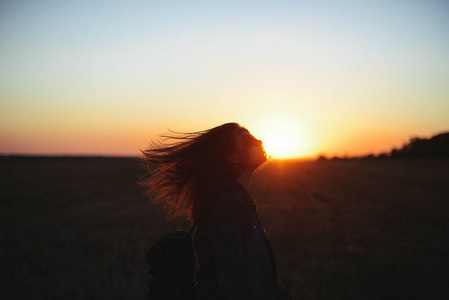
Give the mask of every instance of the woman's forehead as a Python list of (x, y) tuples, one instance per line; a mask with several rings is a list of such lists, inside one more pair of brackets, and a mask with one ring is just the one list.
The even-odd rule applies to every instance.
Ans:
[(251, 135), (249, 131), (245, 128), (244, 127), (240, 127), (240, 129), (239, 127), (235, 134), (235, 138), (238, 140), (240, 140), (246, 138), (246, 137)]
[(241, 127), (240, 131), (242, 135), (250, 135), (250, 134), (249, 130), (245, 129), (247, 128)]

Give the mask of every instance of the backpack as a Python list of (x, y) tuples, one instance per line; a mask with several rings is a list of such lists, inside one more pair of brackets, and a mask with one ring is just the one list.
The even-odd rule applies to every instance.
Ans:
[(193, 300), (197, 283), (194, 281), (195, 273), (195, 253), (192, 238), (192, 234), (196, 224), (188, 231), (182, 230), (176, 230), (168, 233), (156, 242), (147, 252), (145, 256), (146, 260), (150, 266), (148, 287), (147, 300)]

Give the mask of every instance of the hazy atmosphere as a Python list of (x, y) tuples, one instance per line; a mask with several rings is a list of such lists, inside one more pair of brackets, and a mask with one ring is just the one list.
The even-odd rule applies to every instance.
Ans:
[[(449, 299), (449, 217), (449, 0), (308, 1), (128, 1), (0, 0), (0, 171), (2, 283), (0, 299), (141, 299), (166, 285), (157, 283), (156, 267), (144, 255), (159, 239), (174, 229), (187, 229), (192, 223), (182, 218), (169, 222), (162, 208), (165, 204), (214, 228), (234, 226), (226, 240), (216, 228), (218, 240), (206, 253), (227, 268), (237, 262), (245, 278), (269, 279), (257, 295), (274, 296), (277, 278), (290, 292), (291, 299), (324, 300)], [(172, 131), (187, 133), (220, 127), (171, 147), (161, 148), (149, 143)], [(233, 198), (222, 198), (225, 187), (237, 186), (246, 206), (242, 212), (232, 206), (223, 210), (215, 203), (233, 204)], [(221, 245), (241, 247), (248, 256), (247, 260), (221, 260)], [(201, 249), (201, 222), (197, 224), (195, 248)], [(208, 281), (200, 278), (198, 271), (198, 294)], [(223, 278), (244, 278), (233, 271)], [(143, 149), (147, 160), (139, 160)]]
[[(449, 129), (449, 4), (444, 1), (108, 1), (0, 1), (0, 154), (99, 155), (138, 155), (148, 142), (167, 130), (192, 131), (210, 128), (226, 122), (238, 122), (264, 141), (267, 151), (280, 158), (314, 156), (323, 153), (330, 155), (354, 155), (382, 152), (401, 145), (413, 136), (427, 137)], [(274, 149), (283, 142), (288, 144), (282, 149)]]

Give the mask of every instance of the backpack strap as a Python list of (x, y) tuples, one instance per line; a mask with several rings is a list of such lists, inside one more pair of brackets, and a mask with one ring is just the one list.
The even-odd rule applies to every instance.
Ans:
[(193, 233), (193, 232), (197, 225), (197, 221), (195, 221), (192, 226), (188, 231), (190, 235), (191, 237)]
[(197, 226), (197, 221), (195, 221), (192, 226), (188, 231), (190, 236), (192, 240), (193, 249), (193, 253), (195, 260), (194, 265), (193, 284), (194, 288), (196, 288), (198, 284), (198, 280), (197, 273), (199, 269), (199, 263), (198, 258), (196, 252), (193, 235), (193, 232)]

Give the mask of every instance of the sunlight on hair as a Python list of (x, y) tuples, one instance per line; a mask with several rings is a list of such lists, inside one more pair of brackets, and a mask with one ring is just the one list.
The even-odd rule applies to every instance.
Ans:
[(259, 137), (263, 142), (264, 147), (268, 155), (275, 159), (296, 158), (300, 157), (304, 155), (305, 146), (307, 143), (307, 139), (298, 121), (294, 121), (287, 118), (275, 118), (277, 119), (266, 120), (263, 125), (260, 126), (260, 135)]

